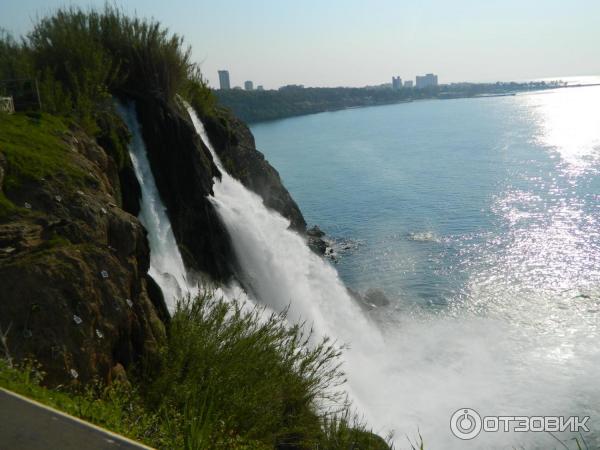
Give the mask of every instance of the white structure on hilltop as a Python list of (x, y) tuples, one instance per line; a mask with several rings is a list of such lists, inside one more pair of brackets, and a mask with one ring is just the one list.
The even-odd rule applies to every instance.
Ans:
[(15, 112), (13, 97), (11, 96), (9, 97), (0, 97), (0, 112), (5, 112), (11, 114)]
[(252, 81), (249, 80), (244, 82), (244, 89), (248, 91), (252, 91), (254, 89)]

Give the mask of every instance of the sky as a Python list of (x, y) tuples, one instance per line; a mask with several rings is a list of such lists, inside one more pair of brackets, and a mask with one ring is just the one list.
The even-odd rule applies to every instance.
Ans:
[[(229, 69), (232, 86), (242, 86), (246, 79), (270, 89), (289, 84), (302, 84), (306, 86), (359, 86), (389, 83), (393, 75), (400, 75), (404, 81), (429, 72), (438, 74), (440, 83), (467, 81), (482, 82), (519, 80), (600, 74), (600, 0), (410, 0), (305, 0), (301, 1), (279, 0), (110, 0), (127, 12), (158, 20), (172, 31), (184, 36), (204, 74), (212, 86), (218, 86), (217, 69)], [(28, 33), (36, 19), (62, 6), (103, 7), (104, 0), (71, 1), (45, 0), (0, 0), (0, 26), (17, 35)]]

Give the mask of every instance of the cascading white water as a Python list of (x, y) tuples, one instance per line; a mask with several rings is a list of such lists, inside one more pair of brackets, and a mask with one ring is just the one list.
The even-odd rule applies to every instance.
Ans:
[(139, 219), (148, 232), (148, 237), (150, 248), (150, 265), (149, 274), (157, 282), (163, 293), (169, 311), (173, 312), (177, 300), (183, 295), (194, 294), (196, 289), (188, 283), (184, 264), (176, 242), (168, 216), (158, 191), (148, 158), (134, 104), (130, 103), (126, 105), (117, 104), (118, 112), (132, 134), (132, 139), (129, 145), (129, 152), (137, 179), (140, 185), (142, 194), (140, 208)]
[[(279, 214), (265, 207), (261, 198), (247, 189), (224, 169), (207, 135), (203, 125), (193, 109), (188, 104), (188, 110), (197, 132), (211, 153), (222, 174), (221, 180), (215, 179), (213, 203), (231, 236), (235, 253), (242, 270), (243, 283), (260, 302), (277, 311), (289, 308), (289, 318), (293, 321), (307, 321), (312, 327), (317, 336), (328, 336), (351, 346), (344, 354), (344, 368), (350, 375), (350, 393), (357, 408), (368, 413), (370, 409), (366, 404), (372, 390), (372, 384), (378, 381), (376, 374), (382, 367), (373, 364), (375, 358), (385, 350), (385, 344), (381, 333), (365, 316), (350, 295), (333, 267), (310, 250), (302, 237), (289, 229), (290, 222)], [(368, 418), (380, 423), (376, 418), (368, 414)]]
[[(197, 131), (222, 172), (222, 180), (215, 180), (213, 204), (231, 235), (235, 252), (241, 267), (243, 282), (257, 300), (278, 311), (289, 306), (291, 320), (307, 320), (319, 335), (327, 335), (351, 346), (344, 354), (344, 368), (348, 374), (349, 392), (355, 405), (375, 431), (384, 433), (392, 429), (398, 432), (396, 443), (399, 448), (406, 448), (406, 434), (414, 441), (421, 429), (426, 447), (450, 449), (555, 448), (554, 437), (541, 433), (483, 433), (474, 441), (461, 441), (450, 433), (450, 417), (458, 408), (475, 407), (482, 414), (510, 414), (527, 415), (576, 413), (587, 399), (572, 395), (570, 375), (557, 369), (552, 359), (540, 358), (539, 349), (525, 336), (528, 331), (506, 324), (499, 318), (481, 316), (467, 308), (459, 314), (446, 316), (422, 315), (416, 311), (399, 314), (381, 311), (376, 324), (366, 317), (348, 294), (335, 269), (308, 249), (302, 238), (288, 228), (290, 223), (277, 213), (266, 208), (260, 197), (248, 190), (224, 170), (200, 120), (192, 109), (188, 109)], [(594, 373), (592, 358), (576, 381), (591, 387), (593, 382), (587, 374)]]
[[(576, 413), (583, 403), (585, 411), (597, 411), (594, 392), (597, 354), (587, 350), (594, 348), (593, 337), (577, 336), (577, 344), (589, 357), (578, 365), (573, 361), (575, 372), (553, 362), (560, 354), (548, 359), (527, 334), (527, 328), (510, 326), (498, 317), (483, 317), (468, 310), (447, 317), (425, 316), (410, 313), (378, 317), (378, 327), (368, 320), (347, 292), (336, 271), (327, 263), (310, 251), (301, 237), (288, 229), (289, 221), (265, 207), (260, 197), (245, 188), (225, 171), (206, 134), (203, 125), (192, 109), (187, 107), (198, 133), (211, 152), (222, 173), (222, 180), (215, 180), (212, 202), (230, 233), (245, 285), (260, 302), (275, 310), (281, 310), (289, 306), (290, 320), (307, 320), (319, 335), (327, 335), (351, 346), (344, 354), (345, 369), (349, 376), (349, 390), (357, 408), (378, 432), (396, 428), (401, 443), (405, 433), (414, 438), (418, 426), (423, 432), (427, 448), (461, 449), (466, 448), (555, 448), (553, 438), (539, 433), (509, 436), (502, 433), (487, 433), (472, 441), (462, 441), (453, 437), (449, 429), (450, 414), (459, 408), (476, 406), (481, 413), (530, 415)], [(140, 219), (148, 231), (151, 250), (150, 273), (160, 286), (172, 312), (175, 299), (186, 291), (194, 293), (186, 279), (186, 271), (152, 174), (134, 108), (129, 106), (119, 106), (119, 112), (133, 134), (130, 153), (142, 191)], [(587, 387), (574, 395), (573, 384)]]

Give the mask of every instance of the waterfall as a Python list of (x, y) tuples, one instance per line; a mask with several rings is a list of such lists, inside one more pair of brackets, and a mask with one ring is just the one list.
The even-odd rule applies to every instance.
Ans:
[[(317, 337), (328, 336), (349, 347), (343, 354), (343, 368), (348, 375), (348, 392), (356, 407), (377, 433), (396, 428), (401, 434), (400, 439), (407, 435), (414, 439), (419, 427), (429, 447), (450, 449), (477, 448), (507, 448), (507, 442), (514, 443), (511, 447), (539, 448), (540, 433), (515, 433), (509, 437), (502, 433), (489, 433), (479, 436), (472, 446), (451, 436), (449, 422), (451, 414), (459, 408), (475, 406), (483, 413), (505, 412), (526, 415), (576, 413), (575, 405), (579, 398), (572, 398), (572, 373), (542, 359), (543, 350), (497, 318), (487, 318), (474, 313), (429, 317), (406, 311), (404, 315), (382, 310), (385, 319), (376, 327), (349, 295), (336, 270), (327, 262), (309, 250), (304, 238), (289, 229), (289, 221), (265, 206), (260, 198), (227, 173), (212, 146), (201, 121), (188, 104), (187, 108), (197, 132), (211, 153), (222, 174), (221, 179), (214, 179), (214, 196), (209, 198), (230, 235), (240, 270), (239, 278), (251, 299), (277, 311), (289, 308), (288, 318), (295, 322), (305, 321), (312, 326)], [(151, 252), (150, 274), (161, 287), (170, 310), (174, 310), (174, 300), (182, 294), (198, 292), (187, 283), (185, 268), (167, 214), (154, 181), (134, 107), (119, 105), (118, 110), (133, 135), (129, 148), (136, 175), (142, 190), (140, 220), (147, 229)], [(595, 386), (594, 369), (588, 369), (585, 376), (573, 378), (586, 386)], [(239, 298), (239, 290), (232, 286), (233, 294), (225, 297)], [(598, 358), (590, 358), (589, 366), (594, 368)]]
[(235, 254), (241, 269), (240, 280), (252, 298), (278, 312), (289, 307), (288, 318), (295, 322), (305, 321), (312, 326), (317, 337), (329, 336), (341, 344), (349, 344), (350, 348), (344, 352), (344, 369), (349, 375), (349, 392), (356, 406), (367, 414), (369, 410), (365, 402), (372, 393), (372, 384), (377, 382), (376, 372), (382, 368), (373, 361), (374, 356), (381, 353), (384, 348), (384, 342), (381, 333), (365, 316), (360, 308), (348, 293), (336, 270), (327, 262), (310, 250), (301, 236), (289, 229), (290, 222), (264, 205), (262, 198), (247, 189), (224, 169), (209, 139), (202, 123), (192, 108), (187, 104), (188, 111), (198, 134), (211, 153), (215, 162), (222, 174), (221, 180), (216, 179), (213, 188), (215, 196), (210, 198), (231, 237)]
[(150, 249), (150, 264), (149, 275), (157, 282), (163, 293), (169, 311), (173, 312), (177, 300), (183, 295), (195, 293), (196, 289), (188, 284), (185, 267), (174, 236), (170, 221), (158, 191), (148, 158), (146, 148), (133, 102), (126, 105), (117, 104), (117, 111), (133, 136), (129, 145), (129, 152), (136, 176), (142, 191), (139, 219), (147, 230)]

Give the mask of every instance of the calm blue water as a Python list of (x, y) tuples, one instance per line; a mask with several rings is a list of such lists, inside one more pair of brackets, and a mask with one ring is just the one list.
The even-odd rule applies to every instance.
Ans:
[[(348, 285), (363, 290), (373, 286), (383, 288), (388, 295), (426, 304), (443, 304), (463, 294), (474, 264), (481, 264), (482, 252), (504, 250), (524, 238), (547, 228), (565, 227), (574, 234), (569, 238), (574, 254), (580, 244), (587, 252), (586, 261), (579, 261), (583, 274), (571, 273), (576, 285), (566, 285), (564, 280), (551, 279), (564, 261), (548, 261), (547, 271), (528, 281), (537, 284), (558, 282), (563, 288), (597, 283), (600, 258), (597, 222), (600, 187), (596, 161), (600, 143), (600, 88), (584, 88), (508, 97), (421, 102), (320, 114), (253, 126), (258, 146), (277, 169), (310, 223), (318, 224), (330, 236), (342, 243), (337, 268)], [(582, 107), (585, 113), (595, 116), (591, 121), (559, 124), (561, 129), (548, 130), (562, 115), (577, 114)], [(560, 234), (544, 243), (559, 252), (549, 257), (576, 257), (563, 254)], [(515, 270), (526, 270), (535, 261), (517, 259)], [(569, 141), (569, 134), (577, 135), (576, 142)]]
[[(371, 288), (383, 288), (393, 303), (378, 318), (394, 332), (387, 339), (398, 360), (389, 394), (384, 391), (376, 408), (402, 436), (419, 427), (440, 448), (501, 448), (521, 445), (523, 437), (489, 436), (470, 447), (449, 444), (447, 425), (451, 412), (462, 407), (477, 407), (489, 414), (589, 414), (600, 431), (600, 368), (600, 87), (564, 89), (506, 97), (419, 102), (318, 114), (252, 126), (258, 147), (276, 168), (310, 224), (318, 224), (336, 243), (338, 272), (348, 285), (361, 291)], [(527, 441), (527, 448), (550, 445), (538, 434)], [(405, 406), (393, 409), (384, 399)]]

